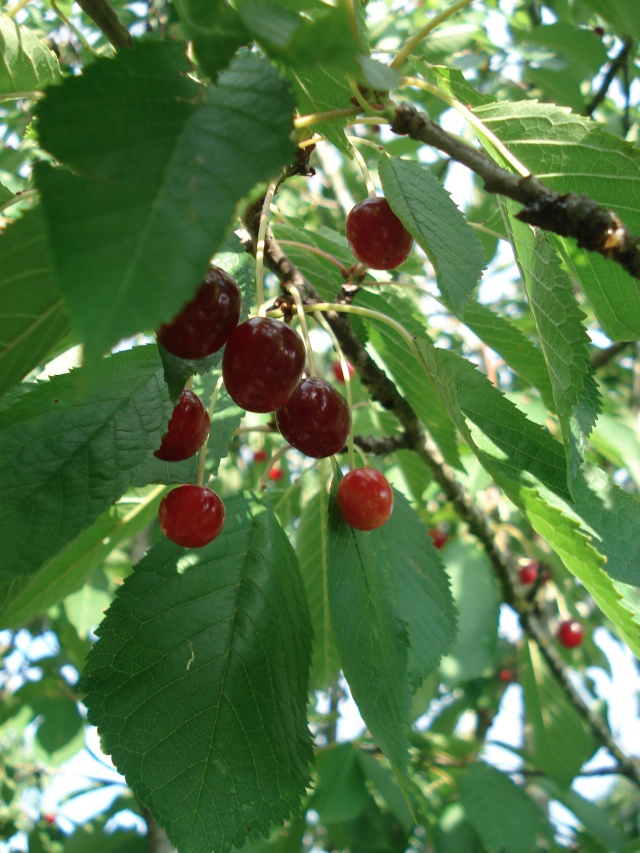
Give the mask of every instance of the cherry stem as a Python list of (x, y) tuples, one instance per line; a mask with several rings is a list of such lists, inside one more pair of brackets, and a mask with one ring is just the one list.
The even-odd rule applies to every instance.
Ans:
[(348, 118), (357, 115), (358, 111), (356, 107), (346, 108), (323, 112), (309, 114), (295, 118), (293, 123), (296, 129), (305, 128), (316, 124), (341, 118)]
[(264, 264), (265, 242), (270, 207), (278, 185), (277, 179), (269, 185), (264, 198), (260, 219), (257, 238), (256, 253), (256, 300), (259, 305), (264, 304)]
[[(353, 413), (353, 401), (351, 380), (348, 362), (337, 338), (323, 314), (318, 313), (315, 318), (330, 337), (337, 354), (339, 361), (342, 370), (347, 402), (350, 412)], [(348, 442), (348, 457), (349, 465), (351, 469), (355, 468), (353, 417), (352, 417), (349, 431)]]
[(60, 10), (57, 6), (55, 0), (50, 0), (51, 6), (53, 10), (60, 20), (72, 31), (87, 50), (95, 57), (99, 57), (101, 56), (100, 52), (96, 51), (79, 30)]
[(307, 322), (306, 323), (305, 310), (298, 290), (295, 286), (291, 285), (288, 290), (294, 300), (301, 327), (301, 329), (305, 343), (309, 365), (310, 375), (317, 378), (317, 372), (314, 353), (310, 341)]
[(368, 168), (362, 155), (355, 145), (353, 141), (356, 137), (346, 137), (350, 143), (354, 157), (362, 173), (369, 197), (375, 197), (377, 193)]
[(271, 456), (266, 465), (262, 476), (260, 480), (260, 490), (263, 491), (266, 489), (268, 475), (274, 466), (291, 447), (290, 445), (286, 444), (278, 450)]
[[(19, 192), (17, 194), (0, 206), (0, 213), (1, 213), (10, 207), (23, 201), (28, 201), (37, 198), (39, 194), (37, 190), (33, 189)], [(0, 100), (2, 100), (1, 96)]]
[(280, 239), (279, 244), (300, 248), (325, 259), (337, 267), (345, 279), (349, 277), (349, 270), (334, 256), (329, 253), (304, 243), (292, 240)]
[(510, 165), (523, 177), (530, 177), (531, 173), (503, 144), (484, 123), (477, 118), (468, 108), (447, 93), (420, 78), (414, 77), (403, 77), (401, 83), (408, 86), (418, 87), (432, 94), (460, 113), (475, 130), (486, 138)]
[[(206, 455), (210, 436), (209, 432), (200, 450), (196, 480), (196, 485), (202, 486), (204, 482)], [(216, 403), (223, 381), (222, 375), (217, 381), (213, 392), (208, 410), (210, 421), (212, 421)]]
[(403, 65), (407, 58), (414, 52), (416, 48), (435, 28), (458, 12), (471, 4), (475, 0), (459, 0), (433, 18), (421, 29), (405, 43), (388, 67), (398, 71)]

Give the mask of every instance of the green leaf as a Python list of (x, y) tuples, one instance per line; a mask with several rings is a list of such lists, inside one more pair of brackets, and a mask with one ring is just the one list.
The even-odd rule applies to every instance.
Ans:
[(498, 314), (483, 304), (472, 302), (465, 307), (464, 323), (488, 346), (495, 350), (522, 379), (538, 389), (546, 405), (555, 411), (555, 404), (549, 372), (542, 351), (523, 335), (521, 331), (507, 318)]
[(404, 796), (398, 785), (395, 777), (387, 765), (380, 758), (363, 751), (358, 751), (357, 756), (358, 762), (366, 778), (372, 785), (377, 794), (381, 796), (406, 833), (410, 833), (415, 825), (415, 821), (408, 807)]
[(81, 587), (92, 573), (122, 541), (130, 538), (153, 521), (156, 517), (159, 502), (164, 490), (157, 487), (133, 507), (118, 505), (99, 516), (94, 523), (43, 565), (35, 575), (27, 578), (19, 578), (6, 585), (2, 600), (6, 602), (0, 613), (0, 626), (17, 628), (27, 623)]
[(564, 789), (551, 779), (543, 778), (538, 782), (552, 799), (557, 800), (574, 814), (587, 831), (599, 839), (604, 844), (604, 849), (613, 853), (618, 853), (622, 847), (622, 833), (618, 826), (614, 825), (610, 816), (604, 807), (588, 800), (572, 789)]
[(82, 369), (38, 385), (0, 414), (0, 519), (5, 533), (0, 544), (0, 577), (6, 580), (32, 573), (87, 527), (129, 488), (137, 468), (159, 445), (173, 408), (166, 392), (156, 346), (148, 346), (118, 354), (100, 363), (94, 372), (98, 383), (87, 392), (85, 381), (86, 370)]
[(251, 35), (236, 11), (219, 0), (176, 0), (176, 6), (186, 37), (192, 41), (194, 52), (201, 67), (209, 77), (215, 80), (219, 72), (227, 66), (237, 48), (251, 40)]
[(432, 65), (419, 60), (414, 60), (415, 65), (423, 79), (450, 95), (465, 105), (473, 107), (495, 102), (496, 98), (489, 94), (481, 94), (472, 86), (468, 83), (459, 69)]
[(147, 555), (125, 581), (100, 628), (83, 677), (90, 722), (98, 726), (102, 745), (136, 794), (180, 850), (189, 853), (214, 850), (225, 853), (267, 833), (271, 825), (285, 819), (297, 808), (309, 777), (310, 735), (306, 725), (307, 676), (310, 656), (310, 621), (295, 556), (275, 517), (254, 499), (236, 496), (226, 501), (226, 523), (218, 539), (198, 551), (186, 551), (164, 540)]
[(148, 42), (121, 53), (115, 59), (95, 62), (82, 77), (70, 78), (37, 105), (42, 145), (76, 173), (40, 164), (36, 181), (42, 193), (57, 277), (70, 314), (85, 343), (86, 357), (93, 361), (119, 339), (171, 319), (195, 291), (213, 253), (223, 241), (238, 203), (258, 181), (271, 179), (293, 154), (290, 139), (292, 103), (287, 85), (267, 62), (249, 54), (236, 59), (215, 85), (204, 87), (190, 79), (188, 61), (176, 44)]
[(527, 226), (512, 229), (517, 258), (528, 293), (530, 306), (536, 322), (552, 385), (556, 411), (559, 417), (564, 440), (570, 489), (576, 477), (587, 446), (587, 440), (598, 414), (600, 397), (590, 363), (588, 347), (589, 340), (584, 324), (584, 315), (579, 308), (572, 291), (573, 283), (561, 268), (554, 252), (544, 234), (534, 231)]
[(39, 364), (55, 345), (61, 341), (69, 331), (70, 323), (63, 307), (61, 297), (55, 281), (48, 249), (44, 219), (39, 206), (25, 214), (0, 234), (0, 355), (0, 394), (5, 393)]
[(480, 836), (487, 853), (531, 853), (532, 848), (537, 850), (541, 841), (550, 842), (553, 836), (552, 830), (540, 807), (520, 788), (505, 775), (487, 764), (474, 763), (462, 774), (459, 780), (461, 802), (468, 820)]
[(466, 681), (485, 676), (495, 668), (495, 660), (500, 599), (495, 578), (486, 555), (473, 542), (458, 540), (447, 545), (445, 555), (447, 572), (451, 580), (452, 592), (459, 614), (459, 625), (457, 642), (450, 654), (443, 658), (440, 667), (441, 676), (449, 685), (454, 686)]
[(0, 93), (27, 92), (44, 88), (60, 81), (61, 77), (59, 62), (55, 54), (27, 27), (20, 26), (7, 15), (0, 14)]
[(50, 765), (58, 765), (69, 758), (81, 749), (84, 743), (84, 722), (76, 703), (69, 695), (67, 688), (60, 679), (44, 676), (40, 681), (27, 683), (15, 693), (13, 699), (30, 710), (33, 718), (42, 718), (38, 726), (34, 745), (38, 757), (45, 760)]
[[(611, 134), (602, 126), (559, 107), (528, 102), (483, 106), (475, 110), (477, 115), (527, 168), (541, 180), (558, 191), (584, 193), (606, 208), (615, 209), (633, 233), (640, 233), (640, 148)], [(562, 246), (564, 258), (589, 299), (604, 332), (614, 340), (637, 340), (640, 336), (640, 291), (626, 271), (606, 259), (578, 248), (574, 241), (553, 238), (555, 243)]]
[(331, 823), (339, 823), (354, 820), (365, 810), (369, 801), (369, 795), (365, 783), (365, 778), (359, 763), (358, 750), (351, 742), (333, 746), (320, 752), (317, 757), (317, 779), (314, 793), (309, 803), (309, 807), (317, 811), (324, 822)]
[(615, 28), (617, 28), (620, 35), (628, 35), (636, 38), (640, 38), (640, 22), (638, 19), (638, 9), (635, 0), (618, 0), (614, 5), (606, 0), (585, 0), (588, 6), (605, 20), (611, 22)]
[[(316, 66), (312, 68), (289, 68), (284, 72), (293, 85), (298, 112), (302, 115), (333, 111), (351, 107), (352, 92), (345, 80), (345, 75), (338, 70)], [(352, 156), (350, 147), (344, 134), (347, 118), (333, 118), (313, 125), (315, 132), (325, 137), (348, 157)]]
[(519, 671), (524, 693), (526, 721), (530, 735), (527, 741), (527, 751), (533, 763), (563, 787), (568, 787), (580, 768), (593, 754), (598, 746), (580, 714), (569, 702), (563, 690), (543, 659), (539, 650), (530, 643), (525, 643), (522, 648)]
[(467, 301), (475, 289), (481, 276), (484, 265), (484, 255), (482, 245), (443, 185), (426, 168), (412, 161), (383, 157), (379, 164), (379, 172), (385, 196), (394, 211), (425, 252), (435, 269), (439, 290), (456, 315), (461, 318)]
[(331, 626), (328, 598), (329, 594), (329, 582), (327, 530), (328, 495), (323, 489), (304, 504), (298, 531), (296, 548), (301, 572), (303, 578), (312, 621), (314, 642), (311, 679), (313, 686), (327, 690), (339, 675), (340, 663)]

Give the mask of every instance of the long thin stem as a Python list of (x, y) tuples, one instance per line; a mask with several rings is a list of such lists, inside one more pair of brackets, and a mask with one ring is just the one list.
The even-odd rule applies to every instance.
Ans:
[(256, 297), (258, 305), (264, 304), (264, 260), (265, 238), (268, 222), (268, 217), (270, 208), (278, 183), (277, 179), (270, 184), (265, 195), (261, 212), (258, 232), (256, 250)]
[(310, 376), (317, 377), (317, 371), (314, 353), (311, 344), (304, 309), (299, 291), (295, 286), (290, 286), (289, 291), (294, 300), (299, 319), (307, 353), (309, 364)]
[(18, 91), (0, 94), (0, 102), (5, 102), (19, 100), (33, 100), (38, 99), (44, 96), (44, 91), (38, 90), (32, 90), (30, 91)]
[(388, 67), (398, 70), (402, 67), (409, 56), (411, 56), (419, 44), (436, 28), (455, 14), (471, 4), (475, 0), (457, 0), (457, 1), (430, 20), (427, 24), (408, 40), (395, 57)]
[[(205, 441), (200, 450), (196, 480), (196, 485), (203, 485), (204, 481), (206, 456), (210, 433), (206, 437)], [(212, 419), (220, 390), (224, 379), (220, 376), (217, 381), (212, 396), (208, 410), (210, 420)]]
[(0, 213), (4, 212), (8, 208), (23, 201), (28, 201), (37, 197), (39, 193), (35, 190), (27, 190), (20, 192), (0, 206)]
[(323, 258), (335, 265), (340, 271), (344, 278), (348, 278), (349, 272), (345, 266), (334, 256), (329, 253), (319, 249), (314, 246), (291, 240), (281, 239), (279, 244), (288, 246), (297, 247)]
[(460, 113), (476, 131), (484, 136), (513, 168), (517, 172), (524, 177), (529, 177), (531, 173), (503, 144), (484, 123), (477, 118), (468, 108), (451, 96), (437, 87), (417, 77), (404, 77), (401, 82), (406, 85), (420, 88), (432, 94)]
[(357, 115), (359, 109), (355, 107), (346, 108), (323, 112), (309, 114), (295, 118), (293, 124), (296, 129), (306, 128), (324, 122), (334, 120), (338, 118), (348, 118)]

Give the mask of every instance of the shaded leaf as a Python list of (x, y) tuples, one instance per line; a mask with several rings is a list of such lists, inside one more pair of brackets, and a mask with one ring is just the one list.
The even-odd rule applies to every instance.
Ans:
[(196, 57), (201, 67), (208, 76), (215, 80), (219, 72), (228, 65), (238, 47), (251, 41), (251, 35), (236, 11), (220, 0), (176, 0), (176, 7), (187, 38), (191, 40)]
[(317, 779), (314, 793), (308, 806), (318, 812), (324, 822), (331, 823), (355, 820), (367, 807), (369, 799), (364, 776), (359, 763), (358, 751), (351, 742), (335, 745), (320, 752), (317, 757)]
[[(298, 111), (302, 115), (333, 111), (350, 107), (351, 91), (345, 80), (345, 75), (338, 70), (317, 66), (313, 68), (303, 68), (289, 69), (285, 72), (293, 87)], [(347, 156), (352, 157), (350, 147), (344, 134), (347, 118), (334, 118), (313, 125), (315, 131), (326, 138)]]
[(219, 538), (197, 551), (186, 551), (165, 540), (153, 549), (126, 579), (99, 630), (100, 639), (91, 652), (83, 680), (90, 721), (99, 727), (102, 745), (134, 791), (181, 852), (196, 853), (213, 848), (220, 853), (266, 834), (272, 824), (286, 819), (298, 805), (307, 783), (311, 749), (305, 714), (310, 646), (309, 618), (295, 556), (275, 517), (255, 500), (237, 496), (226, 501), (227, 518)]
[(60, 81), (61, 77), (59, 62), (55, 54), (27, 27), (20, 26), (8, 15), (0, 14), (0, 93), (25, 92), (41, 89)]

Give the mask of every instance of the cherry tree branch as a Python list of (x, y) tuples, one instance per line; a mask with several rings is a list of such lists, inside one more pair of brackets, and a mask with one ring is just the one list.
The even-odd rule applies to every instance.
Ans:
[(490, 193), (502, 195), (525, 205), (516, 217), (524, 222), (554, 233), (576, 239), (579, 247), (597, 253), (619, 264), (636, 279), (640, 279), (640, 237), (633, 235), (615, 212), (604, 208), (585, 195), (573, 193), (561, 193), (548, 187), (533, 175), (524, 177), (502, 168), (485, 153), (446, 131), (412, 104), (405, 102), (398, 106), (391, 128), (394, 132), (437, 148), (476, 173), (484, 182), (484, 188)]
[(602, 102), (606, 96), (609, 89), (618, 72), (625, 66), (633, 44), (632, 39), (627, 36), (623, 38), (623, 44), (619, 52), (610, 62), (609, 67), (598, 90), (591, 101), (587, 106), (585, 110), (585, 115), (591, 117), (597, 108)]
[[(588, 725), (596, 738), (611, 754), (619, 764), (619, 772), (630, 779), (640, 787), (640, 763), (625, 755), (615, 742), (605, 722), (588, 707), (570, 679), (563, 661), (551, 642), (546, 628), (541, 625), (535, 616), (532, 604), (517, 589), (514, 573), (507, 558), (497, 545), (497, 539), (486, 518), (460, 483), (410, 405), (400, 394), (395, 385), (371, 357), (353, 331), (347, 316), (331, 310), (325, 315), (347, 358), (351, 361), (372, 398), (395, 416), (403, 429), (402, 446), (410, 448), (424, 460), (443, 491), (471, 532), (482, 543), (500, 585), (503, 599), (518, 614), (524, 633), (533, 639), (562, 688), (568, 699)], [(311, 284), (290, 260), (268, 228), (265, 238), (265, 265), (278, 277), (285, 295), (289, 286), (294, 285), (302, 295), (303, 301), (310, 303), (322, 301)], [(244, 242), (248, 251), (255, 252), (257, 237), (256, 203), (248, 210), (244, 220), (250, 238)]]
[(112, 6), (105, 0), (78, 0), (78, 4), (85, 13), (90, 17), (112, 45), (117, 49), (132, 46), (132, 37), (125, 25), (121, 22)]

